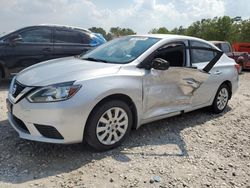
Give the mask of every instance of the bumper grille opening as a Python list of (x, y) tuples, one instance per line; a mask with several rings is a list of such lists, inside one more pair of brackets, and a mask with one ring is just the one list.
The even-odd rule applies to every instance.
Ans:
[(29, 130), (28, 129), (22, 120), (18, 119), (17, 117), (13, 115), (13, 119), (15, 122), (16, 127), (20, 129), (22, 131), (26, 133), (30, 134)]
[(45, 137), (55, 139), (64, 139), (62, 135), (57, 131), (57, 129), (51, 126), (46, 125), (34, 124), (37, 129), (40, 133), (42, 135)]

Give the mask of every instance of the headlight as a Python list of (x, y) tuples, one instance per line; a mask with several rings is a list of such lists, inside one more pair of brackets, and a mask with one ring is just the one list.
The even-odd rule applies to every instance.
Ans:
[(66, 100), (72, 97), (81, 87), (81, 85), (73, 85), (73, 82), (66, 82), (68, 83), (63, 83), (49, 86), (41, 88), (37, 90), (32, 93), (27, 97), (30, 102), (35, 103), (41, 103), (54, 102)]

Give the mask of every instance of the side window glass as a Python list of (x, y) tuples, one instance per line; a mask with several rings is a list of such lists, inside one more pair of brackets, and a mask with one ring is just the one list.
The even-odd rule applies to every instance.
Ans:
[(168, 44), (161, 48), (157, 50), (156, 54), (154, 58), (161, 58), (169, 62), (171, 67), (183, 67), (185, 63), (185, 49), (183, 44), (179, 43), (170, 43), (172, 44)]
[(83, 43), (83, 38), (79, 32), (77, 32), (65, 30), (56, 29), (55, 32), (55, 37), (54, 42), (57, 43), (79, 43), (79, 44)]
[(22, 42), (39, 43), (50, 43), (51, 41), (51, 31), (52, 33), (51, 29), (43, 28), (37, 28), (39, 29), (34, 29), (21, 32), (20, 35), (22, 39)]
[[(193, 64), (197, 63), (208, 62), (212, 60), (215, 56), (216, 54), (214, 52), (203, 49), (191, 49), (191, 63)], [(201, 42), (195, 41), (191, 41), (191, 47), (198, 47), (209, 48), (213, 48), (209, 45)]]

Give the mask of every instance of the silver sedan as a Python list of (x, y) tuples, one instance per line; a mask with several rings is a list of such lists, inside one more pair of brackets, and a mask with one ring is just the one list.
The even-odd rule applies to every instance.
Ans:
[(209, 106), (216, 113), (222, 112), (226, 107), (229, 100), (238, 87), (238, 81), (237, 64), (221, 52), (218, 48), (206, 41), (191, 37), (172, 35), (135, 35), (115, 39), (83, 55), (47, 61), (30, 67), (19, 73), (12, 81), (7, 99), (8, 113), (8, 119), (21, 138), (43, 142), (69, 144), (85, 141), (96, 150), (107, 150), (115, 147), (122, 143), (132, 128), (138, 128), (143, 124)]

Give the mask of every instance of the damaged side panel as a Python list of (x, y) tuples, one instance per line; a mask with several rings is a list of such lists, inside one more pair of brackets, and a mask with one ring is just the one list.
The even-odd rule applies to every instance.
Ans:
[(184, 110), (192, 106), (192, 100), (195, 92), (201, 85), (204, 82), (209, 78), (209, 74), (195, 69), (179, 67), (172, 67), (168, 69), (170, 70), (162, 71), (152, 69), (151, 71), (147, 72), (145, 76), (143, 86), (144, 84), (144, 118), (151, 118), (156, 116), (160, 116), (172, 112)]
[[(186, 45), (185, 50), (198, 49), (213, 52), (216, 54), (212, 60), (207, 63), (203, 69), (196, 69), (193, 67), (171, 67), (167, 70), (163, 71), (153, 69), (145, 71), (145, 75), (143, 79), (143, 99), (144, 97), (143, 106), (143, 112), (144, 116), (143, 119), (150, 119), (155, 117), (187, 110), (187, 109), (191, 109), (193, 105), (201, 105), (199, 102), (200, 94), (205, 92), (204, 87), (200, 87), (206, 82), (210, 80), (211, 76), (210, 71), (222, 56), (224, 53), (216, 49), (204, 47), (195, 47), (197, 46), (187, 47)], [(213, 96), (206, 96), (207, 99)], [(185, 58), (183, 59), (189, 60), (190, 56), (189, 59)]]

